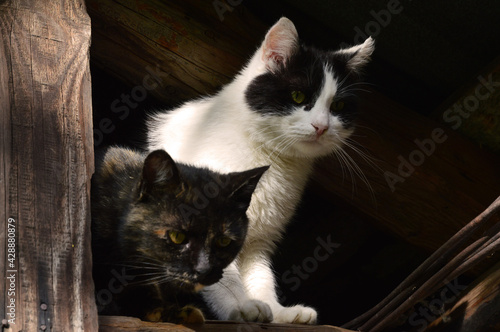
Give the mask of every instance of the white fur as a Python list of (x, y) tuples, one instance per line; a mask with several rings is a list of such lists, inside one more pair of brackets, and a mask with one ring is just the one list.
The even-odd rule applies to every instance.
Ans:
[[(224, 277), (219, 283), (205, 288), (203, 296), (220, 319), (234, 319), (250, 321), (271, 321), (285, 323), (316, 323), (316, 313), (313, 309), (301, 306), (286, 308), (279, 304), (275, 289), (275, 280), (270, 265), (270, 257), (288, 222), (294, 213), (313, 166), (314, 158), (329, 154), (340, 147), (343, 140), (351, 134), (351, 130), (344, 129), (338, 119), (328, 111), (336, 92), (337, 83), (329, 69), (325, 68), (326, 80), (319, 98), (314, 107), (306, 113), (300, 106), (289, 116), (264, 116), (250, 110), (244, 101), (244, 92), (253, 78), (274, 68), (277, 61), (286, 61), (275, 54), (286, 54), (293, 51), (282, 49), (268, 49), (272, 43), (282, 45), (272, 41), (272, 34), (288, 36), (285, 43), (291, 48), (298, 43), (295, 29), (288, 19), (283, 18), (269, 31), (263, 44), (238, 76), (215, 96), (190, 102), (167, 113), (156, 115), (149, 123), (149, 150), (164, 148), (177, 161), (205, 167), (221, 172), (244, 171), (258, 166), (271, 165), (260, 181), (247, 212), (250, 222), (246, 243), (237, 259), (225, 271)], [(328, 130), (318, 136), (315, 129), (317, 125), (327, 126)]]
[(358, 71), (363, 68), (365, 64), (369, 62), (371, 58), (371, 54), (373, 53), (375, 43), (372, 37), (368, 37), (363, 44), (358, 45), (345, 49), (337, 51), (338, 53), (353, 54), (352, 58), (348, 62), (348, 68), (354, 71), (360, 72)]

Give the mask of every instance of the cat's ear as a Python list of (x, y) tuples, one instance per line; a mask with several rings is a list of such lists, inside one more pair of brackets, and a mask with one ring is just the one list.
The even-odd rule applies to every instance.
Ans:
[(140, 185), (140, 196), (142, 197), (146, 194), (151, 194), (155, 188), (166, 188), (172, 186), (177, 186), (179, 183), (179, 173), (176, 164), (167, 152), (163, 150), (156, 150), (150, 153), (149, 153), (144, 162), (144, 163)]
[(252, 195), (261, 177), (269, 168), (269, 166), (265, 166), (242, 172), (229, 173), (230, 181), (230, 193), (229, 198), (239, 204), (239, 208), (246, 210), (249, 206)]
[(285, 66), (292, 55), (296, 53), (299, 47), (299, 43), (298, 34), (294, 25), (289, 19), (282, 17), (267, 33), (264, 41), (262, 45), (262, 59), (269, 71), (274, 72), (280, 68)]
[(374, 50), (375, 46), (374, 40), (372, 37), (368, 37), (363, 43), (349, 48), (340, 50), (335, 53), (343, 56), (346, 60), (346, 64), (348, 69), (356, 73), (360, 73), (367, 63), (371, 60), (371, 56)]

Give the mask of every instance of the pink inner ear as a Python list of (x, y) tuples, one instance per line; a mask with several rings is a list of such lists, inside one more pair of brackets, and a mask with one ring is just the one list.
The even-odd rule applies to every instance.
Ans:
[(267, 68), (272, 71), (276, 69), (281, 64), (285, 65), (289, 57), (295, 52), (298, 45), (298, 36), (292, 22), (287, 19), (282, 19), (271, 28), (267, 34), (264, 42), (262, 58), (265, 63)]
[(263, 60), (266, 64), (267, 70), (274, 71), (279, 68), (280, 65), (286, 65), (287, 59), (294, 52), (290, 49), (293, 47), (289, 41), (283, 38), (282, 40), (274, 40), (275, 36), (279, 38), (279, 34), (277, 33), (272, 35), (266, 43), (263, 50)]
[(268, 34), (267, 38), (266, 38), (263, 50), (263, 59), (267, 64), (270, 60), (274, 62), (274, 64), (271, 64), (271, 67), (284, 61), (283, 46), (283, 40), (280, 40), (280, 32), (275, 30), (277, 29), (272, 29)]
[(284, 63), (284, 59), (283, 56), (277, 53), (273, 52), (273, 54), (272, 52), (269, 58), (276, 63)]

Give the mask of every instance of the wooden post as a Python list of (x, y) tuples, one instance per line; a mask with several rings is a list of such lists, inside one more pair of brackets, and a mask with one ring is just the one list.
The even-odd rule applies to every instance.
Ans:
[(3, 280), (0, 284), (0, 317), (3, 321), (5, 331), (97, 331), (97, 319), (91, 274), (90, 219), (90, 179), (93, 172), (93, 147), (90, 75), (88, 61), (90, 38), (90, 22), (83, 0), (47, 1), (26, 0), (8, 1), (0, 3), (0, 266)]

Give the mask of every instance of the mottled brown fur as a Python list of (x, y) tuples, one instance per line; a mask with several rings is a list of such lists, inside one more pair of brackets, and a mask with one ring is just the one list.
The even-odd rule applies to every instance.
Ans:
[[(267, 167), (223, 175), (208, 170), (175, 163), (165, 151), (158, 150), (146, 155), (124, 148), (110, 148), (98, 161), (92, 184), (92, 236), (97, 304), (101, 314), (115, 314), (135, 316), (141, 318), (177, 322), (199, 320), (200, 312), (177, 302), (177, 295), (183, 292), (193, 292), (204, 286), (217, 282), (222, 276), (222, 271), (238, 254), (247, 233), (248, 221), (246, 213), (253, 192), (261, 176)], [(183, 240), (179, 244), (173, 240)]]

